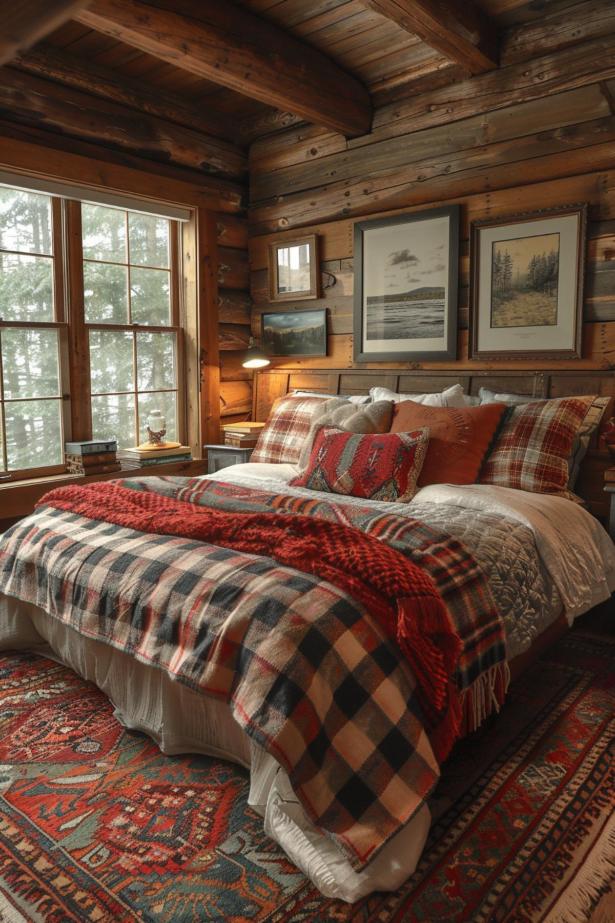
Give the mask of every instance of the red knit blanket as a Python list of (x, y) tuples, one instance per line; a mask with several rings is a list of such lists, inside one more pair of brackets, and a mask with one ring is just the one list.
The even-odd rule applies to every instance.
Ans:
[(440, 762), (448, 753), (459, 733), (460, 711), (459, 693), (453, 679), (461, 648), (461, 643), (447, 610), (430, 576), (398, 551), (374, 537), (349, 526), (299, 515), (291, 517), (278, 513), (233, 513), (205, 508), (154, 493), (136, 491), (111, 482), (101, 482), (83, 486), (61, 487), (47, 494), (41, 504), (147, 533), (179, 536), (247, 553), (267, 556), (281, 564), (318, 577), (345, 591), (363, 606), (387, 634), (396, 641), (413, 670), (428, 724), (435, 730), (430, 736), (436, 757)]

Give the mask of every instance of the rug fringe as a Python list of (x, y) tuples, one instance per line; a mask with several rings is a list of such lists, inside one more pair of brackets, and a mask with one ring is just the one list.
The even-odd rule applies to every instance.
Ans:
[(545, 918), (544, 923), (588, 923), (593, 908), (604, 892), (605, 885), (615, 874), (615, 815), (611, 815), (595, 845), (586, 858), (581, 869), (562, 893), (553, 909)]
[(461, 698), (463, 714), (462, 725), (462, 731), (464, 735), (476, 730), (490, 714), (499, 712), (510, 682), (510, 671), (507, 661), (497, 664), (485, 671), (466, 689), (462, 691)]

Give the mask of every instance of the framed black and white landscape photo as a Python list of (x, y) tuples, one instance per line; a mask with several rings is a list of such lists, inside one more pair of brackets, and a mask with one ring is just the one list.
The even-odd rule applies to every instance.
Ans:
[(581, 358), (581, 345), (587, 205), (577, 205), (500, 219), (475, 222), (472, 227), (471, 256), (472, 278), (471, 355), (475, 358)]
[(450, 206), (417, 213), (356, 223), (354, 231), (354, 361), (419, 360), (449, 360), (456, 359), (459, 238), (459, 206)]

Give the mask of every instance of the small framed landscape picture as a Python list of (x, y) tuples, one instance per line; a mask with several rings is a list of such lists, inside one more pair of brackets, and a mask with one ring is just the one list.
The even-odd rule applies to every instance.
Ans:
[(510, 218), (477, 222), (472, 225), (471, 257), (472, 273), (472, 301), (470, 350), (472, 358), (581, 358), (581, 345), (587, 205), (575, 205)]
[(459, 206), (449, 206), (417, 213), (356, 223), (354, 231), (354, 273), (355, 291), (353, 332), (355, 361), (451, 360), (457, 357), (457, 309), (459, 242)]
[(262, 313), (262, 349), (269, 356), (327, 356), (326, 309), (317, 310), (309, 310), (268, 313)]

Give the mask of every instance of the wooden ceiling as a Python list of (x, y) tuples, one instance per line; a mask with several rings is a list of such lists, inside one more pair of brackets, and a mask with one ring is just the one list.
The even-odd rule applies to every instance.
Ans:
[[(131, 147), (143, 156), (237, 180), (247, 173), (246, 149), (255, 138), (302, 121), (325, 126), (350, 137), (367, 134), (374, 108), (497, 68), (499, 56), (509, 54), (500, 37), (547, 13), (563, 11), (580, 0), (257, 0), (89, 0), (21, 0), (20, 10), (31, 8), (42, 25), (26, 44), (18, 37), (6, 47), (5, 58), (47, 32), (46, 38), (14, 57), (0, 82), (0, 118), (119, 148)], [(43, 16), (36, 7), (42, 6), (56, 15)], [(51, 30), (72, 13), (74, 18)], [(5, 25), (0, 11), (0, 35)], [(134, 136), (126, 141), (130, 125)]]

